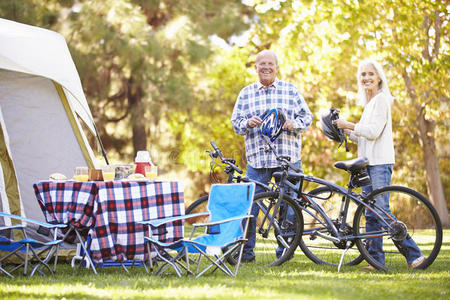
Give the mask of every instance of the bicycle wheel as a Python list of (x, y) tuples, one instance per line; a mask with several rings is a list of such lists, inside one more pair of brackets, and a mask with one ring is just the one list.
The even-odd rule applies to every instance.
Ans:
[[(207, 212), (207, 205), (208, 203), (209, 195), (204, 195), (193, 202), (186, 208), (185, 213), (186, 215), (191, 214), (203, 212)], [(202, 216), (193, 218), (186, 219), (185, 222), (185, 232), (189, 234), (190, 233), (192, 232), (192, 224), (197, 223), (205, 223), (208, 218), (207, 214), (206, 216)], [(203, 231), (199, 231), (193, 236), (195, 236), (199, 235), (203, 233)]]
[[(431, 265), (439, 253), (442, 242), (442, 226), (440, 220), (436, 211), (430, 202), (421, 194), (409, 188), (397, 186), (388, 186), (376, 190), (369, 194), (365, 201), (368, 206), (360, 205), (355, 214), (354, 225), (355, 235), (367, 235), (371, 238), (357, 240), (357, 245), (362, 254), (369, 263), (377, 269), (399, 271), (407, 269), (412, 260), (423, 254), (424, 258), (415, 268), (420, 269), (424, 269)], [(370, 231), (366, 230), (366, 219), (365, 215), (366, 209), (376, 212), (388, 219), (392, 229), (381, 227)], [(376, 198), (388, 193), (389, 198), (390, 209), (394, 218), (387, 217), (387, 214), (376, 205)], [(380, 262), (380, 252), (370, 250), (377, 242), (376, 238), (380, 239), (382, 249), (381, 253), (385, 258), (385, 263)], [(409, 262), (406, 261), (406, 257), (409, 257)]]
[(283, 201), (278, 211), (274, 216), (274, 208), (278, 200), (279, 192), (264, 192), (256, 194), (253, 203), (259, 207), (258, 215), (254, 219), (256, 222), (256, 238), (254, 251), (255, 253), (255, 262), (260, 265), (265, 266), (278, 266), (291, 259), (293, 256), (300, 240), (303, 230), (303, 217), (300, 209), (294, 200), (286, 195), (284, 196)]
[[(325, 238), (335, 236), (328, 225), (321, 213), (317, 211), (306, 201), (300, 201), (300, 206), (303, 210), (304, 226), (304, 230), (302, 238), (298, 246), (308, 258), (317, 264), (338, 265), (344, 250), (346, 247), (346, 242), (334, 242)], [(332, 191), (327, 187), (319, 187), (309, 192), (308, 195), (323, 208), (328, 217), (332, 220), (335, 226), (344, 236), (354, 234), (351, 225), (357, 206), (353, 201), (350, 201), (345, 224), (340, 216), (340, 208), (346, 195), (336, 191)], [(343, 265), (356, 265), (365, 259), (357, 248), (354, 241), (351, 241), (351, 246), (345, 254), (343, 260)]]
[(204, 195), (193, 202), (186, 208), (185, 213), (186, 215), (189, 214), (208, 211), (207, 210), (207, 206), (209, 195)]

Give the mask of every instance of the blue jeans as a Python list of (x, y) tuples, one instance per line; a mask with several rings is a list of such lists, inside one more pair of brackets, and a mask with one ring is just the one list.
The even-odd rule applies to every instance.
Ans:
[[(386, 164), (382, 165), (368, 166), (367, 168), (372, 184), (371, 186), (362, 187), (363, 194), (367, 194), (378, 188), (390, 185), (393, 168), (393, 164)], [(422, 255), (418, 247), (412, 238), (408, 235), (406, 239), (399, 242), (397, 246), (399, 250), (406, 258), (408, 264), (412, 263), (412, 261)], [(383, 264), (385, 264), (385, 256), (383, 250), (383, 237), (377, 237), (369, 239), (368, 248), (369, 253), (378, 261)], [(366, 231), (377, 231), (381, 230), (381, 226), (374, 213), (367, 209), (365, 210), (366, 221)], [(389, 194), (387, 193), (375, 199), (376, 200), (376, 204), (391, 215), (395, 219), (390, 210), (389, 203)], [(390, 223), (390, 219), (386, 217), (385, 220)]]
[[(257, 181), (263, 183), (267, 185), (270, 181), (274, 172), (283, 170), (279, 167), (275, 168), (254, 168), (247, 163), (247, 170), (246, 175), (249, 179)], [(243, 258), (247, 259), (255, 257), (254, 249), (256, 241), (256, 217), (250, 219), (250, 222), (248, 226), (247, 235), (248, 240), (246, 245), (244, 247)], [(253, 204), (251, 210), (251, 215), (257, 216), (259, 212), (259, 208), (257, 204)], [(281, 256), (284, 248), (280, 245), (276, 250), (277, 257)], [(265, 191), (263, 187), (256, 185), (255, 194)], [(291, 208), (289, 208), (288, 215), (288, 219), (294, 219), (294, 213)], [(293, 164), (299, 169), (301, 169), (301, 160)], [(289, 194), (289, 191), (286, 192)]]

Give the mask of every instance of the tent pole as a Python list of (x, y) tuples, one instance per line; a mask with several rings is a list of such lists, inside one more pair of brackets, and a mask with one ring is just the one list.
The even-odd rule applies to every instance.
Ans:
[(108, 160), (106, 151), (103, 145), (100, 137), (95, 124), (93, 121), (94, 128), (96, 133), (96, 136), (100, 145), (102, 153), (103, 156), (105, 160), (107, 165), (109, 165), (109, 161)]

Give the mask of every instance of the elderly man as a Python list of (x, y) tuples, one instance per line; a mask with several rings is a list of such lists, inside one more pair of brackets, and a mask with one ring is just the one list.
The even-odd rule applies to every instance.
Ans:
[[(280, 80), (276, 76), (278, 69), (278, 59), (274, 52), (267, 50), (263, 50), (256, 56), (255, 67), (259, 80), (243, 88), (238, 95), (231, 118), (232, 125), (236, 133), (245, 137), (245, 143), (247, 163), (247, 177), (266, 184), (270, 181), (274, 172), (281, 170), (274, 154), (265, 152), (264, 147), (264, 141), (259, 127), (262, 123), (262, 116), (268, 109), (276, 109), (284, 114), (285, 120), (282, 134), (273, 141), (278, 155), (289, 156), (296, 167), (301, 168), (301, 133), (309, 128), (313, 119), (312, 114), (300, 92), (293, 84)], [(251, 220), (249, 228), (249, 240), (244, 250), (242, 261), (247, 262), (254, 261), (255, 234), (256, 224), (255, 220)], [(258, 207), (253, 204), (252, 214), (257, 217)], [(276, 256), (282, 255), (282, 248), (278, 248)], [(261, 187), (257, 186), (256, 193), (261, 191)]]

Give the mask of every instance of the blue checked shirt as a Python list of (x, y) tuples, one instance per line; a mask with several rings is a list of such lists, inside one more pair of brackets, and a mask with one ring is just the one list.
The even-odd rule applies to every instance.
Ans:
[(313, 118), (312, 114), (299, 90), (293, 84), (276, 79), (268, 88), (264, 86), (258, 81), (243, 88), (239, 94), (232, 114), (231, 121), (235, 132), (239, 135), (245, 136), (245, 143), (247, 163), (254, 168), (274, 168), (280, 166), (272, 152), (265, 151), (265, 143), (259, 127), (250, 128), (248, 125), (248, 119), (255, 115), (262, 116), (266, 110), (274, 108), (282, 110), (287, 119), (291, 120), (295, 128), (291, 131), (284, 130), (274, 143), (278, 155), (291, 156), (291, 162), (296, 162), (301, 160), (301, 132), (307, 130), (311, 125)]

